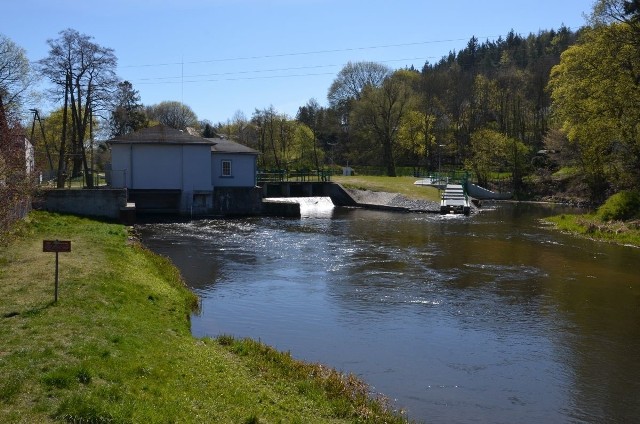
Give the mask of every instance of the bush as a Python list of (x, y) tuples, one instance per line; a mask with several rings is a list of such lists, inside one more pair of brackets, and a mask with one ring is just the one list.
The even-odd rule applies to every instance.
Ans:
[(598, 210), (598, 216), (602, 221), (623, 220), (628, 220), (640, 217), (640, 191), (622, 191), (611, 196), (607, 200)]

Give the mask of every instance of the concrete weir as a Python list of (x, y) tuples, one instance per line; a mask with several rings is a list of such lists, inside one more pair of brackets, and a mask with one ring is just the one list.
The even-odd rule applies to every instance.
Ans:
[(329, 182), (266, 182), (261, 185), (263, 198), (280, 198), (303, 197), (329, 197), (335, 206), (344, 206), (355, 207), (360, 205), (340, 184)]
[(300, 203), (286, 199), (275, 199), (271, 198), (269, 199), (263, 199), (262, 204), (263, 215), (269, 216), (288, 217), (301, 217), (301, 210)]

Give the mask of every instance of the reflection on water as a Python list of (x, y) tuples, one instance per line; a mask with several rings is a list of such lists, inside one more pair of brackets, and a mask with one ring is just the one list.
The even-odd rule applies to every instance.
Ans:
[(637, 275), (640, 250), (576, 239), (550, 230), (538, 218), (563, 211), (531, 205), (505, 205), (468, 217), (392, 213), (362, 210), (336, 209), (314, 214), (312, 209), (300, 219), (269, 219), (207, 220), (176, 224), (151, 224), (139, 226), (144, 242), (153, 250), (171, 257), (192, 287), (202, 297), (203, 311), (192, 319), (192, 330), (196, 336), (226, 334), (258, 339), (307, 361), (318, 361), (361, 376), (377, 390), (392, 398), (413, 419), (432, 422), (631, 422), (640, 414), (640, 279)]

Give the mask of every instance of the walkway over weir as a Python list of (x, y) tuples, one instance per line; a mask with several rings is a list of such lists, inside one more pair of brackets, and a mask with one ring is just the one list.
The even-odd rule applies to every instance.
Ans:
[(470, 207), (468, 197), (464, 190), (463, 186), (458, 184), (447, 184), (443, 192), (442, 197), (440, 210), (442, 214), (462, 214), (468, 215), (470, 212)]

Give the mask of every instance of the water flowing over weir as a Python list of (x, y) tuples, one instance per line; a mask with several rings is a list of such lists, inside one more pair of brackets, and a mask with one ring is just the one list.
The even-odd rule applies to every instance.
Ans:
[(258, 339), (299, 359), (321, 363), (356, 374), (419, 422), (521, 422), (635, 422), (640, 414), (640, 280), (637, 271), (640, 249), (582, 240), (551, 230), (538, 219), (572, 210), (531, 205), (486, 206), (471, 217), (453, 215), (405, 214), (350, 208), (332, 208), (325, 199), (300, 198), (302, 219), (254, 218), (140, 225), (138, 229), (145, 246), (172, 259), (202, 301), (202, 313), (191, 318), (194, 336), (227, 334)]
[(330, 218), (333, 213), (335, 206), (330, 197), (290, 197), (286, 198), (265, 198), (264, 200), (268, 202), (287, 203), (296, 203), (300, 205), (300, 213), (301, 217), (319, 217)]

